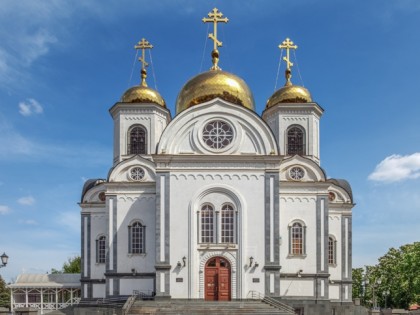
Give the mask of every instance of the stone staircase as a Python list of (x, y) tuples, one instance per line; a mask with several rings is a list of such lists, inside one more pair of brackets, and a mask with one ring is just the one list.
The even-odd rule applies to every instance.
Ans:
[(174, 299), (166, 301), (143, 301), (139, 300), (135, 301), (126, 314), (131, 315), (139, 314), (146, 315), (158, 314), (163, 315), (174, 315), (178, 314), (199, 315), (232, 315), (246, 314), (285, 315), (289, 315), (294, 314), (291, 308), (283, 308), (283, 309), (261, 300), (254, 300), (226, 301), (228, 302), (216, 301), (190, 300), (177, 300)]

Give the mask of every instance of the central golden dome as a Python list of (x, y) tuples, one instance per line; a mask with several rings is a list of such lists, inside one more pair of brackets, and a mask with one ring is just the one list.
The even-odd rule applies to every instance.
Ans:
[(217, 97), (234, 104), (240, 105), (254, 111), (254, 101), (252, 93), (244, 80), (233, 74), (218, 69), (216, 70), (211, 70), (197, 75), (186, 83), (181, 90), (177, 98), (176, 105), (176, 112), (177, 114), (195, 105), (209, 101)]

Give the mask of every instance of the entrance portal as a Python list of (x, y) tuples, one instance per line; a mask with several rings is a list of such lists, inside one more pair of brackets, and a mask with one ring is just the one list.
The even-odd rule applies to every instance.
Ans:
[(214, 301), (218, 300), (221, 301), (231, 301), (231, 290), (230, 286), (231, 282), (231, 268), (229, 262), (225, 259), (221, 257), (215, 257), (208, 260), (205, 267), (205, 300)]

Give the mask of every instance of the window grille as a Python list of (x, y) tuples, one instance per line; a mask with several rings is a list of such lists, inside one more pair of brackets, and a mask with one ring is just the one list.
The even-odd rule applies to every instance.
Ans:
[(292, 127), (287, 130), (287, 154), (290, 155), (305, 155), (305, 137), (303, 128), (295, 126)]
[(147, 154), (146, 143), (146, 130), (142, 127), (137, 126), (133, 128), (132, 128), (129, 133), (128, 150), (128, 154)]

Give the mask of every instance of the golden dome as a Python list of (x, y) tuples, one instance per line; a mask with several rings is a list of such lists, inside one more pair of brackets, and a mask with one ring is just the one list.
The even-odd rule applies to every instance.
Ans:
[(277, 104), (282, 103), (303, 103), (312, 102), (311, 94), (306, 88), (297, 85), (293, 85), (290, 83), (289, 85), (287, 84), (275, 92), (268, 100), (266, 106), (267, 109)]
[(181, 90), (177, 98), (176, 105), (176, 112), (177, 114), (190, 107), (198, 104), (203, 103), (218, 97), (228, 102), (243, 106), (254, 111), (254, 100), (251, 92), (244, 80), (233, 74), (218, 69), (214, 69), (197, 75), (186, 83)]
[(159, 93), (155, 90), (143, 85), (140, 85), (129, 88), (121, 97), (121, 102), (126, 103), (153, 103), (161, 106), (166, 108), (165, 102)]

